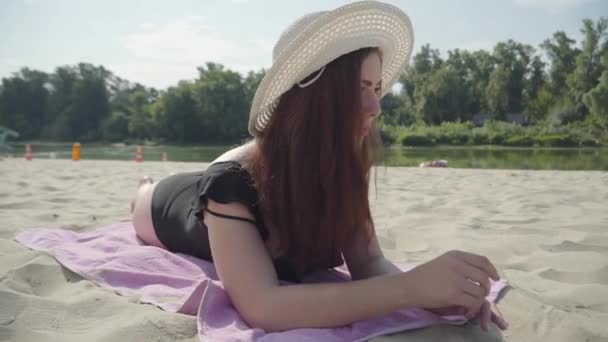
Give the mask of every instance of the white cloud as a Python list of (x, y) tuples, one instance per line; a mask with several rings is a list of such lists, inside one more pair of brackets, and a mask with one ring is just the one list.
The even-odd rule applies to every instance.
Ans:
[(163, 87), (176, 84), (179, 79), (191, 79), (197, 76), (196, 67), (203, 65), (207, 62), (216, 62), (224, 65), (228, 68), (244, 73), (250, 70), (255, 70), (269, 66), (273, 42), (268, 39), (255, 39), (247, 41), (235, 41), (227, 39), (212, 27), (205, 24), (205, 18), (198, 16), (188, 16), (162, 25), (147, 23), (140, 24), (137, 30), (125, 36), (121, 41), (133, 58), (133, 62), (112, 65), (112, 70), (122, 77), (156, 87)]
[(516, 4), (523, 7), (532, 8), (536, 8), (544, 10), (552, 14), (556, 14), (570, 8), (577, 7), (589, 3), (594, 2), (599, 0), (514, 0)]
[(204, 25), (200, 18), (188, 17), (188, 18), (170, 23), (163, 26), (144, 30), (128, 34), (123, 41), (124, 46), (137, 58), (160, 61), (169, 61), (175, 63), (197, 63), (208, 60), (220, 60), (243, 53), (235, 43), (222, 39), (214, 30)]
[(151, 30), (157, 27), (156, 26), (156, 25), (152, 23), (148, 22), (144, 22), (139, 25), (139, 28), (143, 30)]

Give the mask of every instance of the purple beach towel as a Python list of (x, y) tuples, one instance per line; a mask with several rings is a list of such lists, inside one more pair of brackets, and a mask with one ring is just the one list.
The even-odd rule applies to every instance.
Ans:
[[(88, 232), (76, 232), (64, 229), (39, 228), (24, 231), (16, 235), (16, 240), (31, 249), (49, 252), (65, 267), (97, 284), (111, 289), (121, 295), (138, 297), (140, 302), (153, 304), (167, 311), (193, 315), (197, 315), (198, 334), (201, 340), (229, 341), (362, 341), (377, 336), (444, 323), (460, 325), (468, 322), (464, 316), (442, 316), (420, 309), (401, 310), (381, 317), (360, 321), (340, 328), (312, 329), (297, 329), (280, 332), (268, 333), (261, 329), (252, 328), (244, 321), (231, 303), (219, 279), (212, 263), (190, 256), (169, 252), (163, 249), (143, 244), (136, 236), (131, 222), (120, 222)], [(345, 269), (336, 269), (312, 275), (306, 282), (343, 281), (350, 279)], [(489, 300), (496, 301), (508, 285), (505, 280), (492, 283)]]

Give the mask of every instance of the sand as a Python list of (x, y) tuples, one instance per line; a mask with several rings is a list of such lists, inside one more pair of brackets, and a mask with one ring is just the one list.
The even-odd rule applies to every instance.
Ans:
[[(513, 287), (499, 306), (511, 326), (501, 335), (495, 328), (487, 335), (475, 324), (458, 327), (439, 326), (375, 339), (381, 341), (608, 341), (608, 172), (590, 172), (448, 169), (380, 168), (377, 181), (377, 193), (372, 193), (373, 212), (380, 241), (387, 257), (396, 262), (423, 262), (451, 249), (460, 249), (487, 255)], [(139, 178), (144, 174), (159, 178), (173, 172), (201, 170), (208, 164), (116, 161), (25, 160), (8, 158), (0, 162), (0, 341), (197, 341), (195, 317), (169, 313), (101, 288), (62, 267), (48, 254), (29, 250), (13, 240), (16, 231), (27, 228), (47, 226), (78, 230), (89, 230), (105, 224), (129, 219), (129, 204)]]

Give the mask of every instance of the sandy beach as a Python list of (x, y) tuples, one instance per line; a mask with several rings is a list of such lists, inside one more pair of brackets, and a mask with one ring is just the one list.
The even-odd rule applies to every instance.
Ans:
[[(380, 167), (377, 176), (377, 190), (370, 195), (380, 241), (387, 257), (396, 262), (421, 263), (451, 249), (460, 249), (487, 255), (513, 287), (498, 306), (511, 326), (502, 334), (495, 329), (485, 334), (477, 325), (469, 324), (462, 327), (440, 326), (374, 339), (380, 341), (608, 341), (608, 172), (390, 168)], [(80, 231), (130, 219), (129, 205), (139, 178), (145, 174), (157, 179), (172, 173), (205, 169), (208, 164), (196, 163), (112, 161), (26, 160), (8, 158), (0, 162), (0, 341), (198, 341), (195, 317), (165, 312), (152, 305), (138, 303), (136, 298), (121, 297), (82, 278), (58, 264), (51, 255), (27, 249), (12, 238), (19, 230), (35, 227), (60, 227)]]

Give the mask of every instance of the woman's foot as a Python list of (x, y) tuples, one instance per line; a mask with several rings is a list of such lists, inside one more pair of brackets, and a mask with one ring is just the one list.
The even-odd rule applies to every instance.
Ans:
[(145, 175), (147, 176), (143, 176), (139, 181), (138, 188), (142, 186), (142, 185), (147, 183), (150, 184), (154, 183), (153, 179), (149, 176)]
[[(141, 188), (142, 185), (147, 184), (152, 184), (154, 183), (153, 179), (149, 176), (144, 176), (139, 180), (138, 187), (138, 191), (140, 187)], [(131, 202), (131, 213), (133, 213), (136, 199), (137, 199), (137, 194), (136, 196)]]

